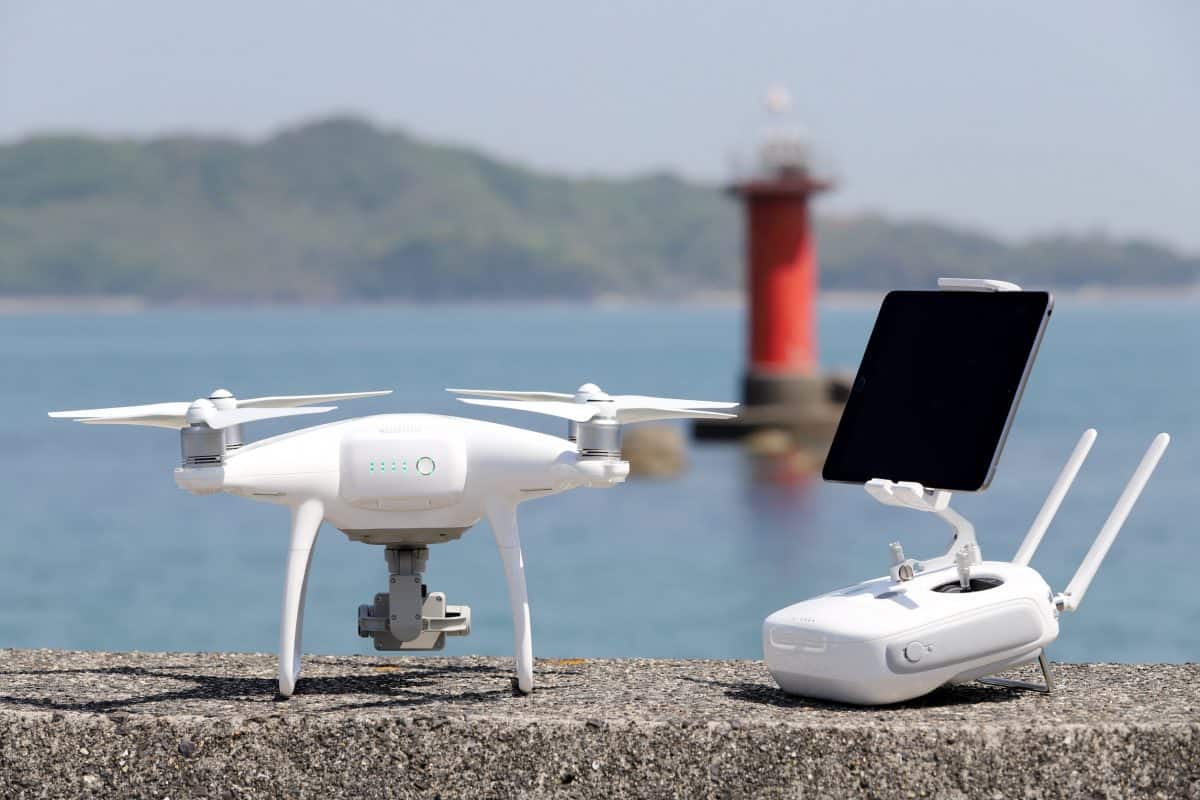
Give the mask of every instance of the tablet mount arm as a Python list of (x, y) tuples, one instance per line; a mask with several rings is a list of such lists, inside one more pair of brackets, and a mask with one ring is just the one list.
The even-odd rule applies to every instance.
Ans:
[[(970, 587), (970, 568), (983, 560), (972, 523), (949, 506), (951, 495), (949, 491), (926, 489), (922, 484), (913, 482), (895, 482), (884, 479), (872, 479), (864, 485), (870, 495), (883, 504), (933, 513), (950, 525), (954, 533), (950, 547), (944, 555), (923, 562), (905, 557), (901, 545), (897, 542), (890, 544), (892, 561), (889, 571), (893, 584), (902, 591), (902, 584), (921, 572), (953, 566), (957, 568), (960, 583), (965, 590)], [(989, 279), (942, 277), (938, 280), (938, 288), (947, 291), (1002, 292), (1021, 291), (1021, 286), (1011, 282)]]
[(927, 489), (918, 482), (895, 482), (884, 479), (872, 479), (863, 486), (873, 498), (885, 505), (907, 508), (933, 514), (947, 523), (953, 531), (953, 537), (949, 548), (945, 554), (928, 560), (907, 559), (899, 542), (889, 544), (891, 554), (890, 577), (898, 589), (902, 590), (902, 585), (920, 573), (952, 566), (958, 569), (960, 583), (969, 588), (970, 568), (982, 561), (982, 554), (976, 537), (974, 524), (950, 507), (951, 491)]
[[(898, 541), (890, 545), (892, 562), (889, 572), (895, 591), (904, 591), (903, 584), (922, 572), (956, 566), (963, 590), (970, 588), (970, 569), (983, 561), (972, 523), (949, 507), (950, 491), (928, 489), (916, 482), (894, 482), (883, 479), (872, 479), (863, 486), (871, 496), (881, 503), (935, 514), (953, 528), (954, 536), (949, 549), (944, 555), (924, 561), (906, 558)], [(1155, 470), (1170, 441), (1169, 434), (1160, 433), (1153, 439), (1081, 564), (1065, 590), (1052, 599), (1060, 612), (1076, 610), (1113, 542)], [(1012, 561), (1016, 566), (1027, 566), (1075, 479), (1097, 436), (1094, 428), (1084, 432), (1068, 459)]]

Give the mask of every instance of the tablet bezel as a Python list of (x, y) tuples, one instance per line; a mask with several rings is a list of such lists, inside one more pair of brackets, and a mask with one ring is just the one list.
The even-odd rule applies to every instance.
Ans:
[[(905, 476), (875, 475), (862, 480), (829, 476), (829, 456), (835, 452), (844, 426), (854, 424), (854, 420), (846, 415), (854, 405), (853, 399), (858, 388), (863, 367), (867, 362), (881, 317), (890, 299), (894, 297), (943, 295), (948, 296), (982, 294), (977, 292), (899, 290), (887, 293), (881, 306), (862, 358), (844, 411), (822, 469), (822, 479), (831, 482), (861, 485), (872, 478), (886, 478), (897, 481), (911, 481), (921, 483), (927, 488), (959, 492), (980, 492), (989, 487), (995, 475), (1000, 459), (1024, 392), (1034, 363), (1037, 357), (1054, 304), (1053, 294), (1047, 291), (995, 292), (996, 295), (1040, 295), (1045, 297), (1045, 306), (1031, 347), (1024, 366), (1003, 426), (982, 482), (978, 487), (958, 486), (935, 486), (924, 483), (919, 475)], [(928, 357), (937, 358), (937, 353), (930, 353)]]

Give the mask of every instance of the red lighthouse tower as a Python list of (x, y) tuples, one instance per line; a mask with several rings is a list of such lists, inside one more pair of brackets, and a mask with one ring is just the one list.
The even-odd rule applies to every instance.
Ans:
[(729, 190), (742, 200), (745, 212), (748, 311), (748, 362), (744, 380), (744, 401), (748, 406), (801, 401), (812, 385), (817, 368), (816, 311), (817, 273), (816, 248), (808, 206), (811, 196), (830, 187), (829, 182), (813, 178), (802, 165), (784, 164), (770, 173), (735, 184)]
[(819, 373), (816, 321), (818, 279), (816, 246), (808, 204), (814, 196), (833, 187), (831, 181), (815, 175), (806, 135), (796, 126), (783, 123), (791, 101), (785, 89), (773, 88), (767, 95), (767, 108), (779, 122), (765, 135), (751, 169), (727, 189), (742, 202), (744, 214), (747, 306), (747, 362), (743, 376), (743, 407), (736, 421), (697, 423), (696, 434), (706, 438), (738, 437), (764, 427), (790, 431), (796, 444), (818, 450), (826, 446), (840, 414), (839, 390)]
[[(831, 187), (829, 182), (813, 176), (811, 158), (804, 134), (794, 126), (778, 125), (767, 132), (753, 174), (730, 187), (730, 192), (741, 199), (744, 208), (748, 303), (748, 362), (743, 385), (743, 402), (749, 406), (804, 402), (811, 398), (817, 364), (816, 317), (817, 268), (815, 243), (808, 206), (812, 196)], [(783, 88), (768, 91), (767, 108), (780, 119), (790, 108), (790, 96)]]

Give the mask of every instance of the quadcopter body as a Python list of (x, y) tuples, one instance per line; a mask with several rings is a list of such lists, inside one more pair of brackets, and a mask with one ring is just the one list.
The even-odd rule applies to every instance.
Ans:
[(222, 491), (249, 499), (293, 507), (310, 500), (321, 503), (323, 519), (355, 540), (373, 544), (424, 546), (455, 538), (486, 516), (488, 508), (502, 498), (516, 502), (546, 496), (582, 486), (604, 488), (625, 480), (629, 464), (617, 458), (586, 458), (579, 455), (575, 443), (559, 437), (479, 420), (428, 414), (384, 414), (329, 423), (254, 442), (226, 456), (220, 465), (182, 465), (173, 472), (179, 487), (199, 495)]
[(221, 492), (290, 508), (292, 519), (280, 627), (278, 688), (282, 698), (292, 695), (300, 672), (301, 639), (308, 572), (318, 529), (326, 520), (355, 541), (384, 546), (389, 570), (388, 589), (358, 608), (358, 632), (381, 650), (441, 650), (447, 637), (470, 633), (470, 608), (446, 604), (444, 593), (429, 592), (422, 579), (431, 545), (459, 538), (469, 528), (486, 518), (496, 539), (506, 578), (513, 621), (517, 688), (526, 694), (533, 689), (531, 623), (516, 512), (519, 503), (581, 487), (608, 488), (624, 481), (630, 471), (620, 452), (621, 424), (671, 418), (732, 416), (719, 410), (736, 404), (629, 395), (610, 396), (591, 383), (573, 393), (452, 390), (465, 403), (550, 414), (570, 421), (566, 438), (474, 419), (415, 413), (375, 415), (306, 428), (248, 444), (242, 442), (241, 425), (256, 420), (329, 411), (333, 407), (305, 407), (315, 403), (385, 394), (381, 392), (238, 399), (224, 389), (190, 403), (161, 403), (144, 406), (55, 412), (50, 415), (93, 424), (131, 424), (180, 429), (182, 462), (173, 472), (178, 486), (199, 496)]

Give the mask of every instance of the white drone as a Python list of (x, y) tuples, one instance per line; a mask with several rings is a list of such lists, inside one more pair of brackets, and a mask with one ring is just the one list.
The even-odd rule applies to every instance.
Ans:
[(532, 691), (532, 651), (530, 617), (516, 513), (518, 503), (580, 487), (607, 488), (625, 480), (630, 466), (620, 458), (620, 429), (622, 424), (680, 418), (727, 418), (734, 415), (713, 410), (734, 408), (736, 404), (632, 395), (610, 396), (589, 382), (572, 393), (448, 389), (469, 404), (527, 411), (569, 419), (568, 439), (478, 420), (426, 414), (387, 414), (333, 422), (243, 445), (241, 426), (251, 421), (332, 411), (334, 407), (313, 404), (384, 395), (390, 391), (238, 399), (221, 389), (204, 399), (136, 406), (51, 412), (48, 416), (95, 424), (140, 425), (180, 429), (183, 463), (173, 471), (177, 485), (193, 494), (227, 493), (290, 507), (292, 518), (280, 628), (278, 689), (281, 697), (291, 697), (299, 674), (304, 601), (312, 549), (321, 523), (326, 519), (353, 540), (385, 546), (390, 575), (388, 591), (358, 609), (358, 635), (373, 638), (377, 650), (441, 650), (447, 637), (470, 633), (470, 608), (446, 605), (445, 594), (428, 592), (421, 581), (430, 544), (454, 540), (484, 517), (489, 521), (503, 561), (513, 619), (517, 685), (523, 694)]

